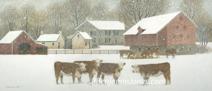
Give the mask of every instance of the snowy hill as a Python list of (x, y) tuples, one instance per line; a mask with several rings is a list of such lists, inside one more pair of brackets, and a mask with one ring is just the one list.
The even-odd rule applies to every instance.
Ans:
[[(164, 56), (162, 56), (158, 59), (138, 59), (134, 60), (124, 59), (120, 59), (118, 54), (113, 54), (109, 55), (103, 54), (93, 54), (59, 55), (27, 55), (23, 56), (19, 55), (0, 55), (0, 75), (1, 73), (0, 82), (1, 82), (0, 87), (0, 91), (61, 91), (83, 91), (87, 90), (92, 91), (98, 91), (102, 90), (107, 91), (109, 90), (114, 91), (126, 91), (130, 90), (137, 91), (151, 91), (155, 90), (164, 91), (164, 90), (171, 91), (209, 91), (212, 87), (212, 79), (211, 81), (212, 73), (212, 52), (207, 54), (201, 54), (182, 56), (184, 55), (177, 56), (173, 59), (174, 58), (168, 58), (168, 59)], [(88, 81), (88, 75), (83, 75), (82, 79), (83, 83), (79, 84), (72, 84), (72, 80), (71, 77), (67, 76), (64, 77), (64, 85), (56, 85), (54, 74), (53, 65), (55, 61), (62, 61), (85, 60), (90, 60), (93, 59), (102, 59), (106, 62), (125, 62), (128, 64), (124, 68), (121, 74), (119, 81), (120, 85), (114, 85), (114, 82), (111, 76), (106, 76), (106, 85), (94, 83), (92, 85), (87, 83)], [(138, 74), (132, 74), (131, 64), (142, 64), (155, 63), (166, 62), (168, 61), (171, 65), (171, 72), (172, 82), (169, 86), (164, 85), (165, 81), (163, 76), (155, 77), (150, 77), (150, 84), (146, 86), (142, 85), (143, 81), (142, 77)], [(93, 79), (96, 80), (96, 77)]]

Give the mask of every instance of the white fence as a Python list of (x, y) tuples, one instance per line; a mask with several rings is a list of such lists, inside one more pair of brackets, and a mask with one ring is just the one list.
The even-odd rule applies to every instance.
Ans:
[(48, 54), (119, 54), (119, 50), (103, 50), (89, 49), (49, 49), (48, 52)]

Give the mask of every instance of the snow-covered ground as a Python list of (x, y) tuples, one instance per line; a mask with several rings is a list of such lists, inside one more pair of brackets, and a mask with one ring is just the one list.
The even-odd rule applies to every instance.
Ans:
[[(110, 90), (111, 91), (126, 91), (130, 90), (137, 91), (151, 91), (155, 90), (160, 91), (202, 91), (202, 90), (206, 91), (210, 91), (212, 88), (212, 79), (211, 81), (212, 73), (212, 53), (203, 54), (189, 55), (183, 56), (185, 55), (176, 56), (176, 58), (166, 58), (164, 55), (157, 59), (138, 59), (134, 60), (124, 59), (120, 59), (118, 54), (82, 54), (60, 55), (17, 55), (0, 55), (0, 91), (83, 91), (87, 90), (92, 91), (102, 91), (100, 90), (106, 91)], [(114, 82), (111, 76), (106, 76), (106, 85), (98, 84), (94, 81), (92, 85), (87, 83), (88, 81), (88, 75), (83, 75), (82, 79), (83, 83), (79, 84), (72, 84), (72, 80), (70, 76), (65, 76), (64, 81), (65, 85), (56, 85), (55, 81), (53, 65), (55, 61), (63, 61), (84, 60), (91, 60), (93, 59), (103, 59), (104, 62), (125, 62), (128, 64), (124, 68), (121, 74), (119, 81), (120, 85), (114, 85)], [(136, 64), (142, 64), (155, 63), (166, 62), (168, 61), (171, 65), (171, 73), (172, 81), (171, 85), (166, 86), (163, 76), (155, 77), (150, 78), (150, 85), (146, 86), (142, 85), (143, 81), (141, 76), (138, 74), (133, 74), (132, 72), (131, 65)], [(93, 79), (96, 80), (96, 77)]]

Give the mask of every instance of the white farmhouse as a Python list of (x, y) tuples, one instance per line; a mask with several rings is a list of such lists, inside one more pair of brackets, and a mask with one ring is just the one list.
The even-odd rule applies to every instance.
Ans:
[(50, 49), (64, 49), (65, 42), (63, 37), (62, 32), (59, 32), (59, 34), (41, 34), (37, 40), (37, 42), (42, 44), (46, 46)]
[(124, 23), (123, 23), (119, 21), (109, 21), (93, 20), (87, 20), (81, 24), (77, 27), (76, 26), (75, 30), (80, 31), (87, 32), (92, 38), (93, 46), (96, 47), (99, 45), (122, 45), (124, 43), (124, 39), (123, 34), (125, 31), (125, 27)]
[(90, 35), (88, 33), (84, 32), (78, 32), (80, 31), (76, 32), (71, 38), (72, 42), (72, 49), (85, 49), (92, 48), (92, 39)]

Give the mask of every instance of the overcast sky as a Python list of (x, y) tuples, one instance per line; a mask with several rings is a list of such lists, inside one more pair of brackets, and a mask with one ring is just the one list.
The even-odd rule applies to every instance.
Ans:
[[(59, 2), (63, 2), (65, 0), (0, 0), (0, 9), (2, 9), (7, 5), (12, 4), (17, 6), (21, 6), (27, 3), (34, 4), (37, 9), (45, 9), (46, 7), (47, 6), (51, 3)], [(120, 0), (89, 0), (92, 1), (94, 3), (100, 1), (106, 1), (104, 2), (108, 5), (109, 9), (111, 9), (115, 8), (117, 4), (118, 4)], [(205, 4), (204, 2), (204, 6), (208, 12), (212, 15), (212, 0), (204, 0)], [(174, 11), (177, 6), (172, 6), (174, 7), (170, 8), (170, 11)], [(175, 5), (179, 5), (179, 1), (181, 0), (173, 0), (176, 1)]]

